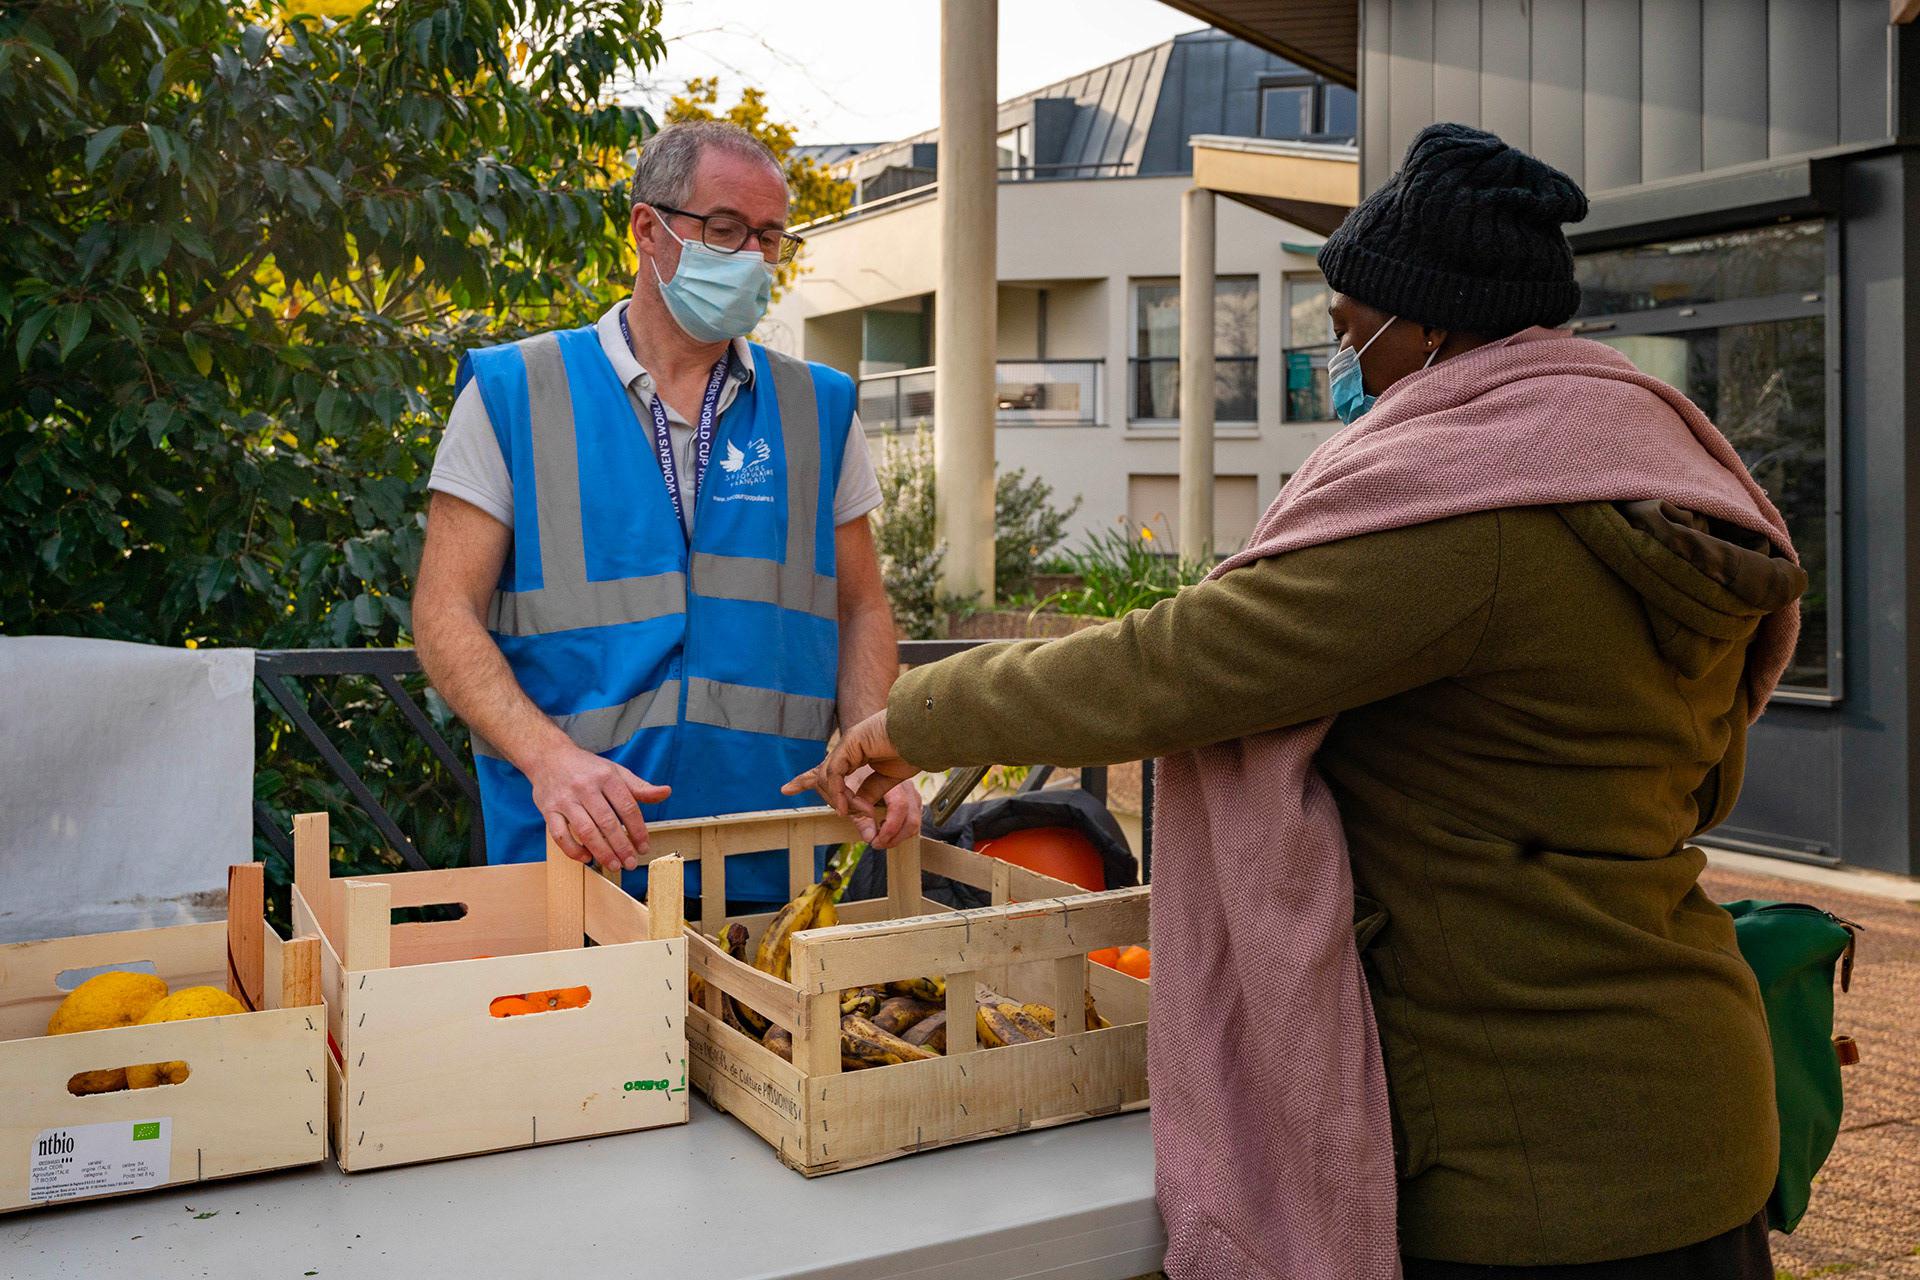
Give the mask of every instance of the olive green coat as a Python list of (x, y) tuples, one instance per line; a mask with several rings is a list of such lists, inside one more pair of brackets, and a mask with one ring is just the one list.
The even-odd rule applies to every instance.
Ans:
[(1805, 576), (1787, 561), (1716, 538), (1701, 520), (1657, 503), (1497, 510), (1303, 549), (1244, 566), (1155, 608), (1063, 640), (991, 647), (908, 673), (890, 698), (888, 730), (906, 760), (930, 770), (974, 763), (1104, 764), (1156, 755), (1339, 714), (1316, 760), (1341, 806), (1359, 901), (1356, 908), (1392, 1098), (1403, 1250), (1411, 1256), (1504, 1265), (1598, 1261), (1677, 1248), (1744, 1224), (1764, 1204), (1775, 1172), (1777, 1140), (1766, 1026), (1755, 983), (1736, 947), (1730, 919), (1696, 885), (1705, 858), (1686, 842), (1725, 818), (1740, 788), (1748, 715), (1744, 654), (1760, 618), (1796, 597)]

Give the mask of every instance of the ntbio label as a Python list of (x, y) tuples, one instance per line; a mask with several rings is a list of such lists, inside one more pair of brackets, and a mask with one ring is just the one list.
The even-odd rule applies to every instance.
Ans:
[(44, 1130), (34, 1140), (29, 1155), (31, 1201), (45, 1202), (160, 1186), (170, 1182), (171, 1118), (145, 1121), (119, 1121)]

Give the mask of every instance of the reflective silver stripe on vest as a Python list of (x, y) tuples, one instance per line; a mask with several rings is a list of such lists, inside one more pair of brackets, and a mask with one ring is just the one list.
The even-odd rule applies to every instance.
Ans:
[[(602, 753), (623, 745), (642, 729), (674, 726), (678, 721), (679, 681), (669, 681), (618, 705), (551, 717), (574, 744), (589, 752)], [(505, 757), (477, 734), (472, 737), (475, 754), (501, 758)]]
[(688, 681), (687, 720), (723, 728), (825, 742), (834, 727), (835, 700), (696, 678)]
[(579, 628), (607, 626), (682, 613), (686, 588), (684, 574), (669, 573), (635, 578), (553, 585), (529, 592), (497, 592), (490, 606), (488, 627), (497, 633), (519, 636), (536, 635)]
[(500, 634), (523, 636), (611, 625), (679, 614), (685, 611), (685, 575), (672, 573), (590, 582), (586, 573), (576, 430), (570, 387), (557, 334), (541, 334), (519, 344), (527, 377), (542, 587), (527, 592), (497, 592), (489, 606), (489, 628)]
[(759, 558), (723, 556), (697, 551), (691, 560), (698, 594), (710, 598), (768, 603), (830, 619), (837, 619), (837, 587), (835, 579), (814, 574), (807, 565), (782, 564)]

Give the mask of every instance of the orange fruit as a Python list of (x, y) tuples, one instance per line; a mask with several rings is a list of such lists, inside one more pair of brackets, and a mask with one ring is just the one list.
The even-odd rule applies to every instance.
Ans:
[(1121, 951), (1116, 967), (1122, 972), (1142, 980), (1147, 980), (1150, 975), (1150, 953), (1148, 949), (1137, 946), (1129, 946)]
[(549, 990), (528, 993), (525, 998), (537, 1011), (581, 1008), (590, 1001), (590, 988), (583, 986)]
[(490, 1003), (490, 1015), (499, 1018), (523, 1015), (539, 1011), (524, 995), (508, 995), (494, 998)]
[(1089, 953), (1089, 960), (1113, 969), (1119, 968), (1120, 951), (1119, 947), (1107, 947)]

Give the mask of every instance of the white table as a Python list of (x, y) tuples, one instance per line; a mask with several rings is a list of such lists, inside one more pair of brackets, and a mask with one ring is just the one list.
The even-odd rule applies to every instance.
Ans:
[(410, 1280), (556, 1277), (567, 1279), (685, 1277), (691, 1280), (840, 1280), (909, 1277), (913, 1280), (1122, 1280), (1159, 1268), (1166, 1238), (1153, 1199), (1153, 1166), (1146, 1113), (1118, 1116), (939, 1150), (810, 1181), (787, 1169), (756, 1135), (695, 1099), (687, 1126), (346, 1176), (330, 1165), (0, 1217), (0, 1276), (15, 1280), (43, 1277), (131, 1278), (392, 1277)]

